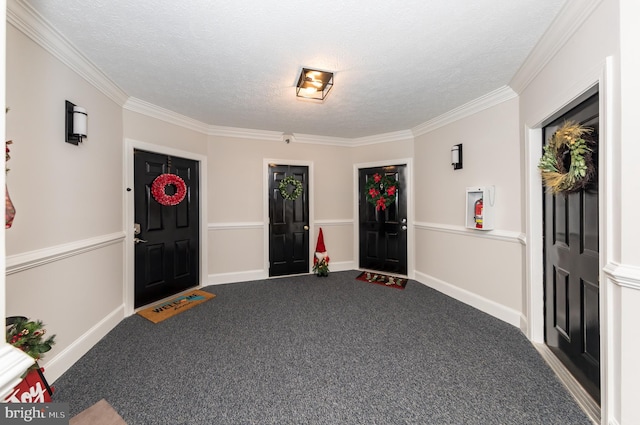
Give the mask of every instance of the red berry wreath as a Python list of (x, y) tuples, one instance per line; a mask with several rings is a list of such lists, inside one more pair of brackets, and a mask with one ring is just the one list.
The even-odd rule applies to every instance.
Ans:
[[(174, 174), (166, 174), (166, 173), (158, 176), (152, 183), (151, 190), (152, 195), (155, 200), (162, 205), (169, 206), (173, 206), (177, 205), (184, 200), (187, 190), (186, 184), (182, 178)], [(166, 195), (166, 186), (173, 185), (177, 191), (172, 195)]]
[(393, 177), (386, 175), (382, 175), (375, 173), (372, 177), (367, 180), (365, 184), (365, 197), (368, 202), (376, 206), (376, 210), (384, 210), (396, 200), (398, 188), (398, 182)]

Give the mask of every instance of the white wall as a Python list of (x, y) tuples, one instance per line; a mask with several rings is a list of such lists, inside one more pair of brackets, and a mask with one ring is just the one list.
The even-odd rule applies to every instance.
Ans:
[[(11, 109), (7, 116), (7, 137), (13, 141), (7, 184), (17, 211), (13, 227), (5, 232), (7, 257), (6, 298), (6, 315), (20, 315), (44, 321), (48, 332), (57, 335), (57, 342), (42, 363), (52, 381), (123, 317), (122, 220), (122, 108), (11, 25), (7, 25), (7, 104)], [(65, 99), (80, 105), (88, 110), (88, 136), (82, 144), (75, 146), (65, 142)]]
[[(416, 138), (415, 147), (416, 261), (416, 278), (424, 283), (500, 318), (516, 326), (520, 326), (522, 307), (523, 245), (520, 237), (522, 230), (520, 153), (518, 123), (518, 100), (514, 98), (436, 128)], [(466, 188), (475, 186), (495, 187), (493, 207), (495, 214), (494, 230), (488, 232), (465, 229)], [(450, 164), (451, 146), (463, 143), (463, 168), (455, 171)]]
[[(640, 267), (640, 238), (635, 211), (640, 207), (637, 197), (640, 173), (634, 159), (638, 152), (636, 131), (639, 108), (636, 100), (640, 94), (637, 77), (639, 69), (637, 50), (639, 8), (637, 2), (626, 0), (587, 1), (579, 6), (591, 12), (581, 26), (562, 43), (556, 42), (554, 55), (538, 73), (519, 87), (522, 127), (525, 132), (521, 139), (524, 152), (539, 152), (540, 141), (530, 137), (542, 122), (596, 83), (600, 84), (601, 125), (600, 152), (600, 251), (602, 271), (600, 278), (601, 310), (602, 418), (602, 424), (629, 424), (640, 423), (639, 391), (640, 369), (636, 361), (640, 354), (639, 334), (636, 325), (640, 320)], [(533, 205), (528, 213), (527, 241), (532, 244), (538, 244), (541, 238), (540, 230), (541, 212)], [(541, 280), (534, 269), (529, 277), (529, 292), (533, 295), (531, 316), (540, 315), (541, 304), (536, 302), (536, 297), (541, 298)], [(537, 197), (534, 188), (540, 184), (532, 177), (527, 196), (530, 204), (534, 204)], [(534, 268), (540, 268), (542, 263), (538, 255), (531, 253), (527, 259)], [(529, 154), (522, 167), (531, 170), (535, 167), (536, 157)]]
[[(415, 247), (415, 275), (418, 280), (522, 328), (538, 313), (529, 310), (531, 285), (538, 284), (529, 269), (541, 261), (531, 249), (539, 235), (532, 231), (535, 173), (527, 174), (535, 166), (527, 128), (533, 128), (602, 77), (606, 58), (610, 58), (606, 142), (609, 147), (605, 170), (603, 255), (607, 264), (600, 283), (603, 288), (603, 363), (606, 368), (603, 397), (604, 424), (640, 423), (639, 392), (640, 369), (636, 364), (640, 349), (636, 323), (640, 323), (640, 231), (636, 223), (640, 174), (635, 164), (639, 148), (635, 139), (640, 70), (635, 42), (640, 36), (636, 18), (640, 14), (635, 0), (591, 0), (569, 4), (596, 5), (580, 28), (563, 43), (552, 39), (561, 49), (530, 78), (515, 78), (513, 88), (521, 95), (418, 134), (414, 143), (410, 140), (353, 147), (342, 147), (226, 137), (208, 134), (208, 129), (193, 123), (167, 122), (138, 113), (136, 101), (131, 108), (118, 104), (9, 24), (7, 34), (7, 137), (14, 140), (7, 183), (18, 212), (13, 228), (6, 232), (7, 255), (6, 315), (25, 315), (45, 321), (50, 332), (59, 334), (59, 342), (44, 360), (48, 376), (52, 381), (123, 317), (124, 197), (123, 138), (202, 155), (207, 161), (207, 235), (209, 283), (217, 283), (265, 276), (264, 160), (303, 162), (313, 165), (313, 240), (322, 226), (333, 264), (354, 268), (354, 164), (412, 158)], [(490, 233), (464, 229), (464, 188), (479, 185), (496, 185), (496, 228)], [(63, 100), (67, 99), (87, 108), (89, 115), (89, 138), (79, 147), (64, 143)], [(448, 162), (452, 144), (464, 144), (464, 169), (454, 172)]]
[(267, 192), (266, 183), (265, 161), (281, 164), (306, 164), (310, 167), (311, 212), (310, 235), (311, 253), (315, 245), (318, 229), (322, 227), (326, 245), (330, 253), (333, 271), (341, 263), (352, 263), (353, 212), (351, 206), (352, 193), (351, 176), (351, 153), (350, 148), (292, 142), (288, 144), (283, 141), (261, 140), (210, 136), (208, 144), (209, 184), (209, 199), (210, 283), (217, 283), (269, 276), (265, 262), (268, 258), (266, 235), (267, 218), (266, 203)]

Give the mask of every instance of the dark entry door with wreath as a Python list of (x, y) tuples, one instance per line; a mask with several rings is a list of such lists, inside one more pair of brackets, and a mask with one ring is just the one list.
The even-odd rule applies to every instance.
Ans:
[(199, 240), (199, 163), (193, 160), (143, 151), (134, 150), (135, 242), (135, 308), (140, 307), (198, 285), (200, 257)]
[[(568, 121), (592, 130), (590, 134), (585, 134), (582, 140), (588, 140), (593, 167), (589, 167), (593, 174), (587, 179), (578, 179), (579, 188), (568, 191), (560, 190), (555, 194), (551, 192), (563, 186), (549, 173), (544, 198), (544, 243), (545, 295), (545, 340), (547, 345), (596, 401), (600, 401), (600, 329), (599, 306), (599, 229), (598, 206), (597, 147), (599, 124), (598, 107), (597, 93), (543, 128), (545, 140), (560, 140), (558, 129), (562, 129)], [(558, 159), (565, 150), (563, 169), (568, 171), (571, 162), (570, 147), (561, 147)], [(573, 162), (580, 162), (581, 158), (574, 158)]]
[(381, 167), (359, 169), (359, 268), (407, 275), (407, 225), (406, 174), (406, 164)]
[(269, 276), (279, 276), (309, 272), (309, 222), (308, 189), (308, 166), (280, 165), (269, 165)]

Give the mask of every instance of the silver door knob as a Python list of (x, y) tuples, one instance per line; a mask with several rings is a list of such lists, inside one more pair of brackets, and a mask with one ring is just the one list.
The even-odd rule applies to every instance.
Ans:
[(400, 228), (403, 230), (407, 230), (407, 226), (405, 225), (404, 225)]
[(135, 241), (133, 242), (137, 244), (140, 243), (146, 243), (147, 241), (148, 240), (139, 239), (141, 238), (134, 237), (133, 241)]

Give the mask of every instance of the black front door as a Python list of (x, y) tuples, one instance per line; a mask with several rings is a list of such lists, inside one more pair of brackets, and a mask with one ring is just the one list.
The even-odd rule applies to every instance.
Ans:
[[(199, 165), (197, 161), (138, 150), (134, 150), (134, 158), (135, 225), (137, 229), (135, 252), (135, 299), (134, 304), (136, 308), (199, 285)], [(187, 191), (184, 200), (176, 205), (162, 205), (152, 196), (151, 189), (154, 179), (164, 173), (176, 174), (186, 183)], [(169, 197), (175, 193), (175, 186), (169, 184), (164, 191)]]
[[(407, 275), (407, 225), (406, 178), (406, 165), (401, 165), (359, 169), (359, 267), (365, 269), (395, 273)], [(367, 201), (365, 187), (368, 180), (376, 174), (390, 176), (398, 182), (395, 202), (383, 209), (377, 209), (375, 205)]]
[[(599, 242), (598, 209), (598, 184), (597, 174), (587, 188), (575, 193), (554, 195), (545, 191), (544, 200), (545, 301), (545, 339), (548, 346), (596, 401), (600, 401), (600, 331), (599, 308)], [(593, 158), (597, 169), (597, 144), (599, 124), (598, 109), (598, 95), (596, 94), (544, 128), (544, 136), (547, 141), (565, 121), (573, 121), (593, 129), (590, 137), (595, 141)]]
[[(269, 276), (279, 276), (309, 272), (309, 230), (308, 185), (308, 167), (304, 166), (280, 165), (269, 165), (269, 257), (270, 261)], [(283, 187), (285, 196), (281, 193), (280, 184), (286, 178), (293, 178), (299, 183), (290, 183)], [(301, 192), (295, 197), (297, 187), (301, 187)]]

